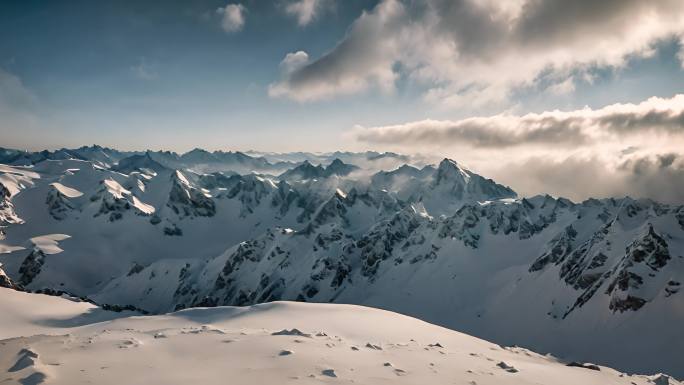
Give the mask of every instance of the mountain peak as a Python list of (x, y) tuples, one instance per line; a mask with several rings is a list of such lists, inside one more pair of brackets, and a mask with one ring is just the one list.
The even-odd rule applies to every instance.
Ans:
[(159, 172), (167, 168), (152, 158), (151, 153), (148, 151), (141, 155), (132, 155), (128, 157), (121, 159), (116, 166), (111, 169), (127, 174), (134, 171), (138, 171), (143, 169), (147, 169), (151, 170), (155, 172)]
[(446, 158), (439, 163), (435, 177), (435, 184), (438, 184), (445, 180), (456, 181), (461, 184), (466, 184), (471, 177), (470, 173), (466, 170), (462, 168), (454, 161), (450, 159)]
[(451, 171), (453, 170), (461, 172), (465, 172), (465, 171), (457, 162), (453, 160), (448, 158), (444, 158), (439, 164), (437, 168), (438, 172), (440, 170), (444, 172)]
[(280, 179), (289, 179), (293, 178), (300, 179), (311, 179), (323, 177), (325, 173), (325, 169), (319, 165), (315, 166), (308, 161), (309, 160), (305, 160), (297, 166), (286, 171), (280, 175)]
[(358, 169), (358, 167), (353, 165), (347, 164), (342, 161), (338, 158), (335, 158), (327, 167), (325, 170), (325, 176), (333, 176), (331, 175), (345, 176), (354, 171)]
[(450, 167), (448, 166), (454, 167), (458, 167), (458, 163), (455, 161), (449, 158), (444, 158), (439, 164), (439, 168), (446, 167)]

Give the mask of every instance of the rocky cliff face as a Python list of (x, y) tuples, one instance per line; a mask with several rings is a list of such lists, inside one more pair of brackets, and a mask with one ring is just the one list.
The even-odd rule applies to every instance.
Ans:
[(0, 265), (0, 287), (8, 288), (17, 290), (18, 288), (19, 290), (19, 286), (14, 283), (7, 275), (2, 268), (2, 265)]
[(45, 203), (49, 212), (50, 216), (56, 220), (63, 220), (68, 217), (71, 212), (76, 209), (76, 206), (72, 203), (68, 197), (63, 194), (56, 188), (52, 187), (48, 193), (46, 199)]
[(180, 171), (176, 171), (171, 178), (172, 185), (167, 203), (167, 206), (177, 215), (181, 218), (190, 217), (211, 217), (215, 215), (216, 211), (215, 203), (209, 194), (191, 185), (185, 176)]
[[(0, 183), (0, 226), (4, 226), (4, 225), (21, 223), (22, 221), (15, 212), (14, 207), (10, 199), (11, 198), (11, 194), (8, 188), (4, 184)], [(4, 233), (0, 227), (0, 236)]]
[(45, 263), (46, 257), (45, 253), (39, 249), (35, 248), (25, 257), (18, 271), (19, 274), (18, 283), (24, 286), (31, 284), (36, 277), (40, 274), (43, 264)]

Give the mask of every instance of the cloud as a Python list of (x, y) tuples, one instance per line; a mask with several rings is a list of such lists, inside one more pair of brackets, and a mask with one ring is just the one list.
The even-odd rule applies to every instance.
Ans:
[(291, 2), (285, 6), (285, 13), (296, 18), (299, 26), (305, 26), (317, 19), (326, 8), (328, 1), (326, 0), (297, 0)]
[(552, 94), (561, 95), (569, 94), (575, 91), (575, 87), (574, 78), (570, 77), (561, 82), (553, 84), (548, 87), (548, 91), (552, 93)]
[(281, 61), (280, 66), (284, 73), (289, 74), (294, 72), (306, 65), (309, 61), (309, 57), (307, 53), (303, 51), (298, 51), (293, 53), (288, 53), (285, 58)]
[(457, 120), (426, 120), (395, 125), (364, 128), (359, 126), (349, 131), (349, 135), (364, 146), (386, 151), (419, 152), (449, 156), (475, 171), (512, 187), (524, 196), (546, 193), (582, 200), (592, 197), (630, 196), (645, 197), (668, 203), (681, 203), (684, 196), (684, 95), (677, 95), (670, 98), (653, 97), (639, 103), (615, 104), (595, 109), (587, 108), (571, 111), (550, 111), (522, 115), (506, 114)]
[(270, 85), (268, 94), (272, 97), (286, 97), (299, 101), (310, 101), (329, 98), (337, 95), (352, 94), (363, 91), (373, 86), (385, 92), (391, 92), (394, 88), (394, 82), (397, 76), (392, 68), (399, 47), (390, 36), (401, 31), (404, 11), (404, 6), (395, 1), (385, 1), (378, 5), (372, 13), (364, 12), (354, 23), (347, 37), (329, 53), (315, 61), (309, 63), (293, 72), (284, 72), (282, 81)]
[(510, 185), (524, 196), (547, 193), (557, 196), (563, 196), (578, 201), (593, 197), (598, 198), (630, 196), (636, 198), (649, 198), (665, 203), (681, 204), (684, 196), (684, 155), (675, 153), (645, 155), (636, 155), (615, 162), (599, 156), (572, 156), (558, 161), (547, 157), (533, 157), (521, 162), (508, 163), (505, 168), (490, 171), (488, 175), (500, 182)]
[(241, 4), (229, 4), (224, 7), (219, 7), (216, 12), (221, 16), (221, 26), (224, 31), (230, 33), (240, 31), (244, 27), (245, 23), (245, 14), (248, 10)]
[(617, 141), (641, 143), (645, 136), (654, 137), (674, 138), (684, 145), (684, 95), (680, 94), (668, 99), (655, 97), (637, 104), (616, 104), (597, 109), (586, 108), (572, 111), (551, 111), (521, 115), (501, 114), (488, 117), (474, 117), (455, 121), (426, 120), (395, 125), (364, 128), (359, 126), (355, 130), (356, 139), (366, 143), (408, 146), (422, 145), (445, 147), (463, 145), (484, 148), (502, 148), (540, 145), (546, 147), (558, 148), (585, 145), (590, 146), (607, 141)]
[(592, 0), (513, 0), (504, 2), (489, 0), (382, 0), (375, 8), (362, 14), (351, 26), (346, 35), (332, 50), (271, 85), (271, 96), (289, 98), (300, 101), (311, 101), (364, 92), (370, 89), (393, 90), (397, 79), (401, 76), (425, 88), (424, 99), (431, 102), (451, 106), (472, 106), (506, 102), (513, 90), (528, 87), (550, 88), (549, 92), (573, 92), (574, 82), (591, 79), (590, 71), (600, 68), (621, 68), (634, 58), (653, 55), (655, 45), (663, 41), (684, 36), (684, 2), (677, 0), (606, 0), (599, 3)]

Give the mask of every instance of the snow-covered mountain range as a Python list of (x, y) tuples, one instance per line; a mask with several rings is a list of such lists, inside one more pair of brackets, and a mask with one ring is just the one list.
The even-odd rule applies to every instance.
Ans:
[(631, 372), (684, 374), (680, 353), (684, 346), (684, 206), (667, 205), (645, 199), (621, 198), (591, 199), (580, 203), (552, 196), (519, 197), (512, 189), (479, 175), (448, 158), (431, 165), (410, 157), (391, 153), (261, 154), (194, 150), (183, 155), (167, 152), (122, 152), (95, 146), (47, 152), (0, 151), (0, 264), (0, 285), (33, 291), (66, 292), (109, 306), (137, 309), (156, 314), (198, 306), (241, 306), (280, 300), (361, 304), (403, 313), (507, 345), (518, 345), (563, 357), (606, 364)]

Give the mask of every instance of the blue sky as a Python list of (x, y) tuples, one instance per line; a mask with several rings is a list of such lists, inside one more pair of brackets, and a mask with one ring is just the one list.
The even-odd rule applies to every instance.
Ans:
[[(192, 137), (199, 146), (232, 148), (261, 147), (269, 138), (258, 140), (257, 135), (285, 139), (287, 130), (299, 127), (313, 137), (320, 136), (321, 121), (337, 117), (334, 105), (307, 105), (269, 98), (265, 88), (279, 76), (279, 63), (289, 51), (305, 49), (313, 54), (322, 54), (342, 38), (349, 25), (364, 7), (372, 7), (372, 3), (354, 2), (354, 7), (340, 7), (326, 15), (326, 20), (301, 28), (277, 6), (269, 2), (248, 2), (247, 22), (240, 32), (229, 34), (222, 30), (215, 11), (226, 3), (214, 1), (103, 2), (81, 1), (57, 2), (18, 1), (1, 3), (0, 12), (0, 68), (19, 78), (26, 89), (35, 97), (33, 111), (47, 122), (38, 129), (51, 141), (45, 142), (32, 136), (26, 139), (21, 132), (6, 132), (4, 145), (29, 145), (40, 148), (96, 142), (120, 147), (139, 148), (149, 145), (180, 150), (195, 145), (185, 142)], [(138, 138), (159, 138), (159, 143), (138, 142)], [(208, 137), (197, 138), (197, 133)]]
[[(29, 1), (0, 2), (0, 109), (7, 118), (0, 126), (4, 146), (34, 149), (70, 147), (94, 143), (126, 149), (154, 148), (182, 151), (197, 147), (228, 150), (313, 151), (369, 148), (411, 150), (406, 144), (360, 141), (353, 134), (360, 127), (379, 128), (427, 119), (453, 120), (504, 113), (522, 114), (556, 109), (569, 110), (627, 102), (638, 103), (652, 96), (671, 98), (684, 87), (684, 74), (679, 58), (679, 24), (665, 30), (645, 28), (650, 50), (627, 44), (618, 48), (618, 57), (603, 57), (599, 51), (575, 61), (542, 55), (561, 46), (586, 47), (592, 33), (599, 42), (602, 33), (609, 44), (624, 33), (620, 20), (610, 23), (613, 14), (626, 19), (650, 12), (672, 13), (680, 8), (663, 0), (663, 10), (638, 9), (638, 2), (614, 2), (614, 9), (587, 11), (592, 2), (580, 1), (576, 10), (557, 12), (577, 19), (562, 27), (577, 40), (553, 42), (554, 30), (530, 16), (535, 28), (547, 28), (548, 39), (538, 43), (536, 36), (514, 37), (505, 44), (541, 45), (522, 59), (507, 51), (500, 56), (514, 64), (503, 66), (460, 63), (461, 58), (497, 55), (497, 50), (481, 48), (497, 45), (497, 24), (482, 24), (474, 7), (453, 10), (455, 3), (478, 3), (472, 0), (451, 3), (438, 0), (412, 1), (355, 1), (309, 0), (318, 7), (314, 18), (304, 26), (299, 24), (296, 14), (287, 12), (288, 6), (308, 0), (256, 1), (124, 1), (110, 2), (76, 1)], [(242, 7), (244, 22), (235, 32), (222, 29), (222, 14), (216, 11), (232, 4)], [(281, 63), (288, 53), (307, 52), (308, 62), (299, 66), (290, 80)], [(535, 10), (502, 10), (484, 0), (478, 9), (506, 16), (509, 11), (519, 20)], [(426, 50), (449, 42), (452, 38), (461, 49), (457, 52)], [(537, 12), (552, 20), (560, 4)], [(436, 9), (441, 23), (430, 24), (429, 11)], [(614, 25), (615, 30), (591, 29), (600, 23)], [(512, 67), (534, 61), (527, 72)], [(603, 19), (591, 20), (591, 14), (607, 12)], [(440, 151), (458, 153), (457, 149), (439, 147)], [(281, 85), (281, 94), (268, 90)], [(387, 45), (393, 47), (376, 56)]]

